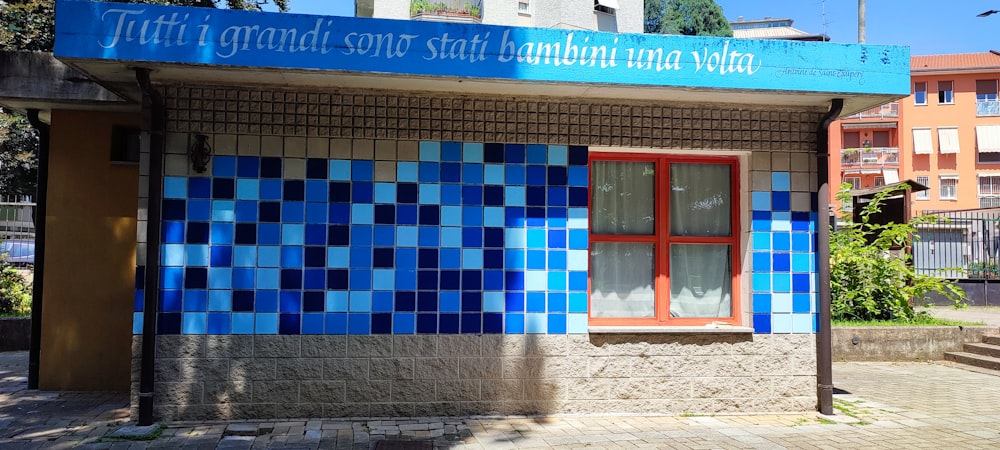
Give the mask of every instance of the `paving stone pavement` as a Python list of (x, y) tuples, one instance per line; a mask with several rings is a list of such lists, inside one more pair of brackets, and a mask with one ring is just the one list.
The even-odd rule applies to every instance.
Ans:
[(26, 449), (43, 448), (124, 449), (169, 448), (198, 449), (416, 449), (647, 448), (670, 449), (825, 449), (918, 448), (980, 449), (1000, 447), (1000, 375), (993, 373), (972, 371), (944, 363), (834, 363), (836, 415), (823, 417), (814, 413), (693, 416), (598, 416), (309, 419), (266, 422), (175, 422), (162, 424), (162, 435), (150, 441), (113, 440), (106, 435), (128, 423), (127, 394), (106, 393), (45, 392), (26, 390), (26, 352), (0, 353), (0, 448)]

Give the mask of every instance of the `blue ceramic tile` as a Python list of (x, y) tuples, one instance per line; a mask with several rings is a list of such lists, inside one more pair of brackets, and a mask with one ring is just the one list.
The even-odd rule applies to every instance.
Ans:
[(462, 144), (457, 142), (441, 142), (441, 157), (442, 161), (462, 161)]
[(791, 292), (791, 274), (785, 273), (773, 273), (772, 276), (772, 288), (775, 293), (780, 292), (782, 293)]
[(483, 164), (476, 164), (466, 163), (462, 165), (462, 180), (463, 184), (481, 185), (483, 182)]
[(547, 146), (539, 144), (529, 144), (527, 147), (526, 162), (530, 164), (547, 164)]
[(792, 233), (791, 236), (792, 241), (791, 246), (791, 251), (802, 252), (810, 252), (811, 250), (813, 235), (806, 233)]
[(283, 177), (283, 170), (282, 159), (277, 157), (262, 157), (260, 160), (260, 174), (261, 178), (270, 178), (274, 179)]
[(792, 291), (798, 293), (806, 293), (811, 292), (811, 285), (810, 278), (811, 278), (810, 274), (792, 274)]
[(418, 200), (420, 204), (441, 204), (441, 194), (440, 185), (428, 184), (420, 185), (419, 190)]
[(239, 156), (237, 159), (237, 171), (236, 176), (243, 178), (258, 178), (260, 174), (260, 158), (251, 156)]
[(547, 333), (548, 315), (543, 313), (527, 313), (525, 316), (525, 332), (531, 334), (543, 334)]
[(242, 200), (258, 200), (260, 197), (260, 181), (255, 179), (238, 179), (236, 182), (236, 198)]
[(558, 145), (550, 145), (548, 148), (548, 164), (553, 165), (566, 166), (568, 163), (568, 149), (566, 146)]
[(753, 314), (753, 324), (754, 332), (758, 334), (771, 334), (771, 314)]
[(355, 181), (373, 181), (373, 174), (374, 166), (373, 161), (363, 160), (351, 160), (351, 179)]
[(589, 186), (589, 176), (587, 166), (581, 167), (569, 167), (567, 171), (568, 175), (568, 185), (574, 187), (582, 187), (584, 188)]
[(236, 156), (215, 156), (212, 162), (212, 173), (213, 177), (232, 177), (236, 176)]
[(282, 182), (279, 180), (272, 180), (261, 180), (260, 185), (260, 200), (280, 200), (282, 197)]
[(753, 232), (751, 237), (752, 243), (752, 250), (763, 250), (767, 251), (771, 250), (771, 234), (767, 232)]
[(466, 163), (484, 163), (484, 151), (483, 144), (477, 143), (464, 143), (462, 146), (462, 161)]
[(772, 270), (776, 272), (787, 272), (791, 270), (790, 254), (786, 253), (772, 253)]
[(813, 314), (791, 314), (792, 324), (792, 333), (809, 334), (814, 332), (814, 319)]
[(814, 254), (799, 253), (791, 254), (792, 260), (792, 265), (791, 270), (794, 272), (809, 272), (813, 271), (813, 263), (815, 256)]
[(505, 181), (507, 186), (513, 186), (524, 185), (526, 182), (526, 167), (522, 164), (510, 164), (505, 167)]
[(771, 172), (771, 189), (774, 191), (790, 191), (790, 172)]
[(771, 192), (771, 209), (774, 211), (790, 211), (791, 207), (790, 202), (790, 192)]
[(183, 199), (187, 198), (188, 179), (183, 177), (164, 177), (163, 197), (166, 198), (179, 199)]
[(211, 178), (194, 177), (192, 178), (188, 178), (188, 197), (193, 198), (206, 199), (211, 197)]
[(419, 157), (420, 161), (425, 161), (436, 162), (441, 160), (441, 151), (442, 143), (435, 141), (421, 141), (419, 144)]
[(397, 162), (397, 168), (396, 181), (401, 182), (418, 182), (419, 179), (418, 174), (418, 163), (414, 162)]
[(772, 333), (792, 333), (792, 314), (772, 314)]
[(792, 293), (792, 312), (799, 313), (808, 313), (812, 312), (812, 295), (805, 293)]

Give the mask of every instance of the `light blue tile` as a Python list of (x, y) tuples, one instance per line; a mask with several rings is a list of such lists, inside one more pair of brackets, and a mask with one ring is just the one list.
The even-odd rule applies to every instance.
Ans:
[(792, 322), (792, 333), (810, 334), (814, 332), (813, 327), (814, 320), (812, 314), (805, 313), (803, 314), (792, 314), (791, 318)]
[(773, 191), (790, 191), (790, 172), (772, 172), (772, 187), (771, 187)]
[(396, 201), (397, 187), (395, 183), (375, 183), (374, 188), (374, 197), (375, 203), (395, 203)]
[(260, 184), (259, 180), (253, 179), (236, 179), (236, 198), (240, 200), (259, 200), (259, 195)]
[(509, 228), (505, 230), (505, 247), (512, 249), (523, 249), (527, 248), (527, 230), (522, 228)]
[(279, 267), (281, 262), (280, 247), (278, 246), (260, 246), (258, 249), (258, 265), (261, 267)]
[(505, 184), (505, 179), (504, 166), (499, 164), (487, 164), (484, 166), (483, 179), (484, 184), (493, 185), (501, 185)]
[(164, 244), (162, 247), (162, 264), (165, 266), (184, 266), (184, 244)]
[(446, 226), (462, 226), (462, 206), (445, 205), (441, 207), (441, 225)]
[(462, 248), (462, 233), (461, 228), (455, 227), (441, 227), (441, 246), (445, 247)]
[(546, 249), (546, 229), (527, 229), (527, 248), (532, 249)]
[(772, 276), (772, 286), (773, 292), (791, 292), (791, 273), (774, 273)]
[(483, 269), (483, 249), (467, 249), (462, 250), (462, 269)]
[(355, 203), (351, 205), (351, 224), (373, 224), (373, 204), (365, 204)]
[(163, 194), (164, 198), (183, 199), (187, 198), (187, 191), (188, 179), (185, 177), (164, 177), (164, 183)]
[(427, 162), (437, 162), (441, 160), (441, 143), (438, 141), (421, 141), (419, 144), (419, 160)]
[[(782, 219), (773, 217), (771, 221), (771, 231), (791, 231), (792, 228), (790, 219)], [(779, 213), (775, 213), (776, 216)]]
[(132, 330), (134, 335), (142, 334), (143, 318), (143, 312), (133, 312), (133, 326)]
[(214, 267), (208, 269), (208, 287), (211, 289), (232, 289), (232, 268), (224, 268)]
[(754, 292), (770, 292), (771, 282), (771, 273), (767, 272), (763, 273), (754, 273), (752, 276), (752, 288)]
[(525, 315), (525, 332), (532, 334), (542, 334), (547, 333), (547, 314), (543, 313), (529, 313)]
[(440, 204), (441, 200), (441, 196), (440, 185), (436, 184), (421, 184), (419, 187), (419, 200), (420, 204)]
[(792, 333), (792, 314), (772, 314), (772, 333)]
[(240, 334), (242, 335), (254, 333), (254, 313), (232, 313), (232, 334)]
[(485, 207), (483, 211), (483, 225), (486, 227), (505, 227), (505, 220), (504, 209), (501, 207)]
[(560, 145), (548, 145), (548, 164), (553, 165), (564, 166), (568, 165), (568, 150), (566, 146)]
[(209, 293), (209, 304), (208, 306), (210, 311), (230, 311), (232, 308), (231, 300), (232, 292), (231, 290), (211, 290)]
[(588, 270), (589, 260), (589, 255), (587, 250), (567, 250), (567, 269), (573, 271)]
[(395, 280), (395, 271), (391, 269), (375, 269), (372, 274), (373, 286), (376, 290), (380, 290), (390, 291), (394, 290)]
[(351, 181), (351, 161), (347, 160), (330, 160), (329, 165), (329, 180), (336, 181)]
[(526, 252), (523, 250), (517, 250), (509, 249), (505, 251), (505, 256), (504, 267), (508, 269), (524, 269), (526, 266), (525, 262), (526, 260)]
[(548, 287), (547, 285), (549, 291), (565, 291), (567, 288), (567, 273), (563, 271), (556, 272), (549, 272), (548, 275)]
[(792, 294), (788, 293), (775, 293), (770, 297), (772, 298), (771, 307), (771, 312), (782, 313), (792, 313)]
[(396, 230), (396, 238), (397, 246), (412, 247), (416, 247), (418, 244), (418, 228), (415, 226), (399, 226)]
[(483, 163), (483, 143), (463, 143), (463, 150), (462, 161), (466, 163)]
[(397, 162), (397, 173), (396, 182), (418, 182), (418, 163), (414, 162)]
[(440, 293), (439, 308), (441, 312), (456, 312), (460, 311), (460, 293), (452, 291), (442, 291)]
[(207, 334), (207, 313), (200, 312), (194, 313), (189, 312), (187, 313), (183, 313), (183, 321), (182, 325), (184, 334), (192, 335), (193, 334)]
[(256, 274), (256, 283), (258, 289), (279, 289), (280, 283), (280, 270), (275, 268), (258, 268)]
[(567, 219), (567, 228), (573, 230), (588, 230), (588, 219), (585, 217), (571, 217)]
[(578, 207), (576, 208), (568, 208), (568, 219), (588, 219), (589, 215), (588, 208)]
[(567, 314), (567, 333), (572, 334), (586, 334), (588, 331), (588, 320), (587, 314), (571, 314)]
[(751, 206), (753, 210), (760, 211), (771, 211), (771, 192), (763, 192), (755, 191), (751, 193)]
[(326, 291), (326, 302), (325, 308), (326, 312), (347, 312), (349, 303), (349, 293), (346, 291)]
[(811, 272), (813, 268), (814, 255), (807, 253), (793, 253), (791, 256), (792, 260), (792, 264), (791, 268), (793, 272)]
[(278, 330), (278, 314), (274, 313), (260, 313), (255, 315), (255, 334), (277, 334)]
[(349, 267), (349, 248), (345, 247), (327, 247), (327, 268), (345, 268)]
[(504, 312), (505, 306), (505, 298), (503, 292), (491, 291), (483, 292), (483, 312)]
[(752, 232), (752, 250), (771, 250), (771, 233), (767, 232)]
[(526, 206), (526, 199), (525, 195), (526, 191), (524, 186), (505, 186), (505, 206)]
[(186, 265), (191, 266), (208, 266), (210, 257), (208, 245), (189, 245), (191, 244), (185, 246), (185, 255)]
[(547, 272), (543, 271), (534, 271), (528, 270), (524, 274), (525, 289), (529, 291), (547, 291)]
[(371, 308), (372, 296), (371, 292), (365, 291), (351, 291), (349, 297), (349, 308), (350, 312), (370, 312)]
[(283, 245), (304, 245), (304, 224), (283, 224), (281, 228), (281, 241)]

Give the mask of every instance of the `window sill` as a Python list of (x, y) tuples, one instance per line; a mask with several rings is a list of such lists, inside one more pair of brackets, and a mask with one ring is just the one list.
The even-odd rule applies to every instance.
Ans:
[(727, 325), (717, 326), (714, 325), (710, 326), (588, 326), (588, 333), (593, 334), (750, 334), (754, 333), (754, 329), (749, 327)]

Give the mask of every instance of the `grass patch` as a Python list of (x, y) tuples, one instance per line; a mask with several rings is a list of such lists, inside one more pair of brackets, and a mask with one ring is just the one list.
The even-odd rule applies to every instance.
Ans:
[(828, 425), (837, 424), (837, 422), (833, 420), (828, 419), (821, 417), (817, 417), (817, 420), (822, 424)]
[(155, 440), (161, 437), (166, 427), (164, 424), (159, 424), (157, 428), (154, 431), (147, 435), (135, 436), (112, 436), (106, 435), (100, 438), (97, 442), (110, 442), (133, 441), (150, 441)]
[(901, 327), (926, 326), (982, 326), (986, 324), (982, 322), (977, 322), (955, 321), (938, 318), (925, 314), (917, 314), (911, 322), (870, 320), (866, 321), (842, 320), (832, 320), (832, 326), (849, 327), (890, 326)]

